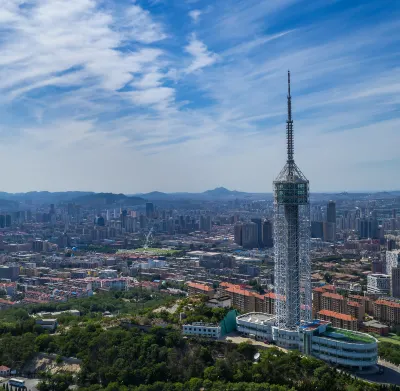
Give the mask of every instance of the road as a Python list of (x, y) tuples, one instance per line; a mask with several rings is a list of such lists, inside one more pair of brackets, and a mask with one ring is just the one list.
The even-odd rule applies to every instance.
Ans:
[[(28, 391), (38, 391), (37, 388), (37, 384), (39, 383), (39, 379), (32, 379), (19, 376), (14, 376), (19, 379), (25, 380), (25, 386), (26, 386)], [(0, 378), (0, 386), (1, 388), (4, 382), (5, 385), (8, 381), (8, 379)]]
[(400, 385), (400, 373), (397, 371), (389, 367), (378, 364), (378, 367), (385, 369), (383, 374), (369, 374), (364, 375), (357, 373), (356, 376), (360, 378), (371, 382), (383, 384), (389, 384)]

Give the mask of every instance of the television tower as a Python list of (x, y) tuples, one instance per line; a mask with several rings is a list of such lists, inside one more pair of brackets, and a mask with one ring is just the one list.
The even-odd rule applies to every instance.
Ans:
[(309, 182), (294, 162), (294, 145), (293, 130), (292, 107), (290, 85), (290, 73), (288, 70), (288, 92), (287, 101), (288, 117), (286, 123), (287, 153), (287, 161), (284, 167), (274, 182), (274, 241), (275, 273), (276, 313), (276, 326), (280, 329), (296, 330), (302, 321), (310, 321), (312, 316), (311, 267), (309, 255), (310, 231)]

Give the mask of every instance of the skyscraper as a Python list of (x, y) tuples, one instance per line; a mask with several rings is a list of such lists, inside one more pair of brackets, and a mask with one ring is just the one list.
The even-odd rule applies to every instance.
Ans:
[(200, 215), (200, 221), (199, 223), (200, 227), (200, 231), (211, 232), (212, 226), (211, 216), (206, 216), (202, 215), (201, 217)]
[(240, 223), (236, 223), (234, 227), (234, 242), (239, 245), (241, 246), (242, 244), (242, 226), (244, 226)]
[(252, 222), (256, 224), (257, 224), (257, 232), (258, 240), (257, 238), (258, 243), (258, 247), (263, 247), (263, 230), (262, 219), (260, 218), (252, 218), (251, 221)]
[(269, 220), (265, 220), (263, 223), (263, 233), (262, 231), (263, 243), (264, 247), (268, 248), (272, 248), (273, 246), (273, 225), (271, 221)]
[(242, 246), (246, 248), (254, 248), (258, 247), (258, 227), (256, 223), (252, 222), (247, 222), (242, 225)]
[(153, 218), (154, 216), (154, 204), (150, 202), (147, 202), (146, 205), (146, 217), (149, 218)]
[(276, 324), (279, 329), (296, 330), (299, 326), (301, 321), (311, 321), (312, 296), (311, 287), (311, 271), (309, 255), (310, 229), (309, 182), (294, 162), (293, 124), (292, 115), (290, 85), (290, 72), (288, 72), (288, 90), (287, 103), (288, 115), (286, 128), (287, 146), (287, 161), (284, 167), (274, 182), (274, 241), (275, 263), (275, 291), (277, 295), (276, 310)]
[(324, 240), (326, 241), (335, 242), (336, 240), (336, 202), (334, 201), (329, 201), (327, 205), (327, 224), (324, 225), (326, 236), (324, 233)]
[(333, 223), (336, 224), (336, 202), (334, 201), (329, 201), (327, 205), (327, 222)]

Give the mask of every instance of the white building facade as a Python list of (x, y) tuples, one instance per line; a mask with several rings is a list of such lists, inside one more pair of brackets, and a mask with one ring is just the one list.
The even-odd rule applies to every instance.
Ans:
[(217, 339), (221, 337), (221, 327), (218, 325), (211, 324), (207, 324), (202, 322), (195, 322), (191, 324), (187, 324), (182, 326), (182, 330), (183, 334), (189, 336), (193, 336), (213, 338)]
[(391, 276), (386, 274), (376, 273), (374, 274), (369, 274), (367, 277), (367, 292), (370, 293), (376, 294), (389, 295), (390, 293), (391, 281)]

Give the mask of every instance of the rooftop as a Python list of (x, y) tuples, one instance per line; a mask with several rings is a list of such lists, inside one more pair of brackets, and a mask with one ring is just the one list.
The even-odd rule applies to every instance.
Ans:
[(348, 300), (347, 305), (359, 307), (362, 307), (362, 304), (359, 303), (354, 301), (349, 301)]
[(363, 333), (355, 332), (348, 330), (341, 329), (328, 326), (326, 332), (320, 335), (330, 339), (339, 340), (345, 342), (362, 344), (363, 343), (375, 343), (378, 341), (370, 335)]
[(327, 316), (346, 321), (353, 321), (358, 320), (350, 315), (340, 313), (328, 310), (322, 310), (318, 312), (318, 314)]
[(256, 312), (253, 312), (249, 313), (238, 316), (238, 319), (244, 321), (255, 323), (271, 322), (275, 319), (275, 315), (271, 314), (261, 313)]
[(364, 326), (369, 327), (380, 328), (385, 329), (390, 327), (386, 325), (378, 322), (379, 321), (374, 320), (369, 321), (365, 322), (364, 321)]
[(374, 302), (376, 303), (374, 304), (383, 305), (384, 305), (395, 308), (400, 308), (400, 304), (398, 303), (393, 302), (385, 300), (378, 300)]
[(345, 297), (339, 294), (327, 292), (322, 295), (324, 297), (329, 297), (329, 298), (341, 300)]
[(213, 289), (213, 288), (205, 284), (202, 284), (193, 282), (189, 282), (187, 283), (188, 287), (189, 287), (205, 291), (209, 292), (214, 290)]

